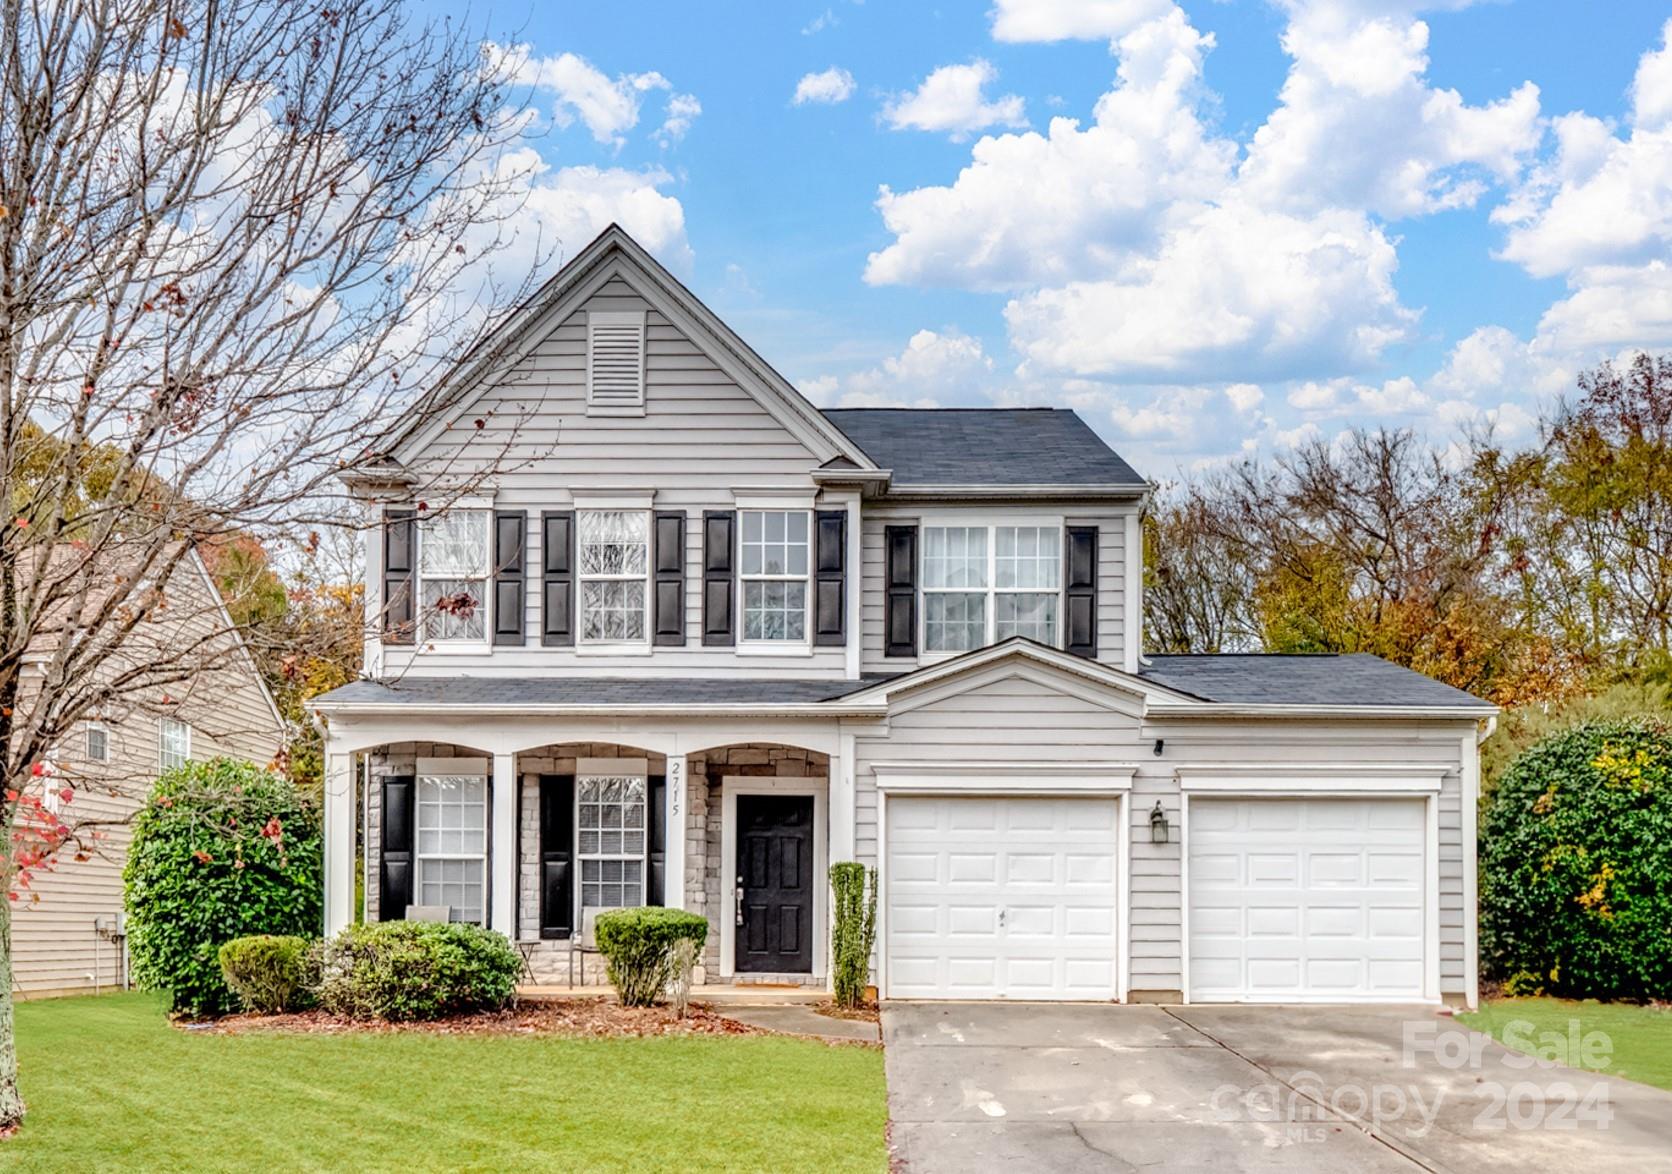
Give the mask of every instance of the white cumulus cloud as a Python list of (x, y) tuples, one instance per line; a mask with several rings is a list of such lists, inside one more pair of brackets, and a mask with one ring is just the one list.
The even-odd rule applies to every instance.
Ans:
[(1072, 39), (1116, 39), (1146, 21), (1163, 15), (1173, 7), (1172, 0), (997, 0), (991, 14), (993, 39), (1003, 42), (1049, 42)]
[(955, 329), (939, 331), (924, 329), (915, 332), (899, 354), (885, 358), (880, 364), (843, 377), (827, 375), (801, 381), (800, 389), (818, 404), (847, 407), (894, 406), (922, 407), (987, 400), (995, 367), (979, 340)]
[(567, 52), (547, 57), (536, 56), (529, 45), (500, 46), (491, 42), (484, 48), (493, 63), (505, 68), (515, 82), (552, 95), (552, 118), (561, 128), (580, 121), (598, 142), (618, 146), (625, 141), (626, 133), (638, 125), (645, 96), (652, 92), (668, 92), (667, 116), (657, 136), (665, 145), (683, 135), (701, 107), (694, 96), (675, 92), (667, 78), (657, 71), (622, 74), (612, 78), (579, 55)]
[(844, 102), (854, 94), (856, 87), (853, 75), (841, 67), (833, 66), (823, 71), (805, 74), (798, 82), (792, 99), (795, 106), (810, 103), (834, 104)]
[(915, 129), (949, 134), (956, 140), (992, 126), (1026, 126), (1023, 98), (1015, 95), (1006, 95), (988, 100), (985, 88), (998, 80), (997, 69), (982, 58), (966, 64), (944, 66), (934, 69), (915, 91), (895, 96), (884, 106), (883, 117), (894, 130)]

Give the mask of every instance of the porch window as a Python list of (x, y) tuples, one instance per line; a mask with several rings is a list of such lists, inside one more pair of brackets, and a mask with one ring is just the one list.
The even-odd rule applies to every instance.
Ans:
[(159, 766), (161, 771), (167, 771), (185, 765), (191, 758), (191, 726), (187, 723), (166, 717), (159, 720)]
[(486, 642), (487, 576), (491, 558), (489, 512), (485, 510), (451, 510), (422, 519), (418, 527), (419, 555), (419, 580), (418, 597), (423, 640), (434, 642)]
[(928, 526), (923, 532), (924, 649), (929, 652), (962, 652), (1020, 634), (1050, 645), (1057, 642), (1062, 556), (1061, 527), (1052, 525), (1001, 525), (993, 526)]
[(579, 512), (579, 567), (582, 607), (581, 640), (596, 643), (640, 643), (646, 639), (646, 608), (648, 567), (648, 516), (644, 511), (586, 510)]
[(425, 775), (418, 778), (417, 813), (417, 905), (450, 906), (452, 920), (479, 923), (484, 921), (486, 861), (486, 778), (472, 775)]
[(646, 853), (646, 778), (631, 776), (584, 776), (577, 780), (577, 828), (582, 908), (589, 909), (641, 906), (644, 900), (644, 865)]
[(794, 643), (806, 641), (807, 583), (809, 572), (809, 514), (805, 511), (743, 511), (741, 515), (741, 561), (743, 640)]

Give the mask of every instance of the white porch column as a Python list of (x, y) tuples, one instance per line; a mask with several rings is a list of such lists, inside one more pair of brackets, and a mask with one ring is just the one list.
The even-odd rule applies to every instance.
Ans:
[(353, 755), (330, 751), (328, 740), (323, 782), (324, 852), (324, 932), (328, 937), (349, 925), (354, 917), (354, 869), (356, 836)]
[(854, 861), (856, 849), (856, 804), (854, 768), (854, 735), (844, 732), (838, 736), (838, 750), (829, 757), (829, 863)]
[(685, 863), (686, 858), (687, 783), (687, 762), (676, 738), (666, 757), (664, 875), (664, 903), (668, 908), (687, 909)]
[(494, 753), (493, 758), (490, 800), (491, 805), (490, 898), (489, 927), (514, 939), (516, 932), (517, 875), (519, 852), (516, 821), (516, 796), (518, 783), (514, 753)]

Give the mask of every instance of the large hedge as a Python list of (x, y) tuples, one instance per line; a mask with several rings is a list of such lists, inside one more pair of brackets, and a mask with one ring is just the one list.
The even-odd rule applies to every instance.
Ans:
[(318, 809), (284, 779), (236, 759), (220, 759), (183, 766), (163, 774), (137, 818), (124, 874), (129, 940), (134, 977), (145, 988), (171, 991), (173, 1011), (198, 1018), (235, 1010), (237, 1001), (225, 983), (218, 954), (221, 944), (253, 933), (318, 937), (322, 923), (322, 839)]
[(1672, 999), (1672, 728), (1654, 719), (1589, 722), (1543, 740), (1519, 756), (1503, 774), (1484, 814), (1481, 839), (1481, 946), (1485, 971), (1518, 992), (1607, 999)]

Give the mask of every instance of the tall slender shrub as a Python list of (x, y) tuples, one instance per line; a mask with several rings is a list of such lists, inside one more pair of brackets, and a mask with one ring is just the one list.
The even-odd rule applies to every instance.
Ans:
[(878, 894), (877, 871), (856, 862), (838, 862), (830, 867), (830, 878), (833, 894), (832, 950), (835, 1001), (840, 1007), (853, 1008), (863, 1005), (870, 976), (870, 960), (874, 946)]

